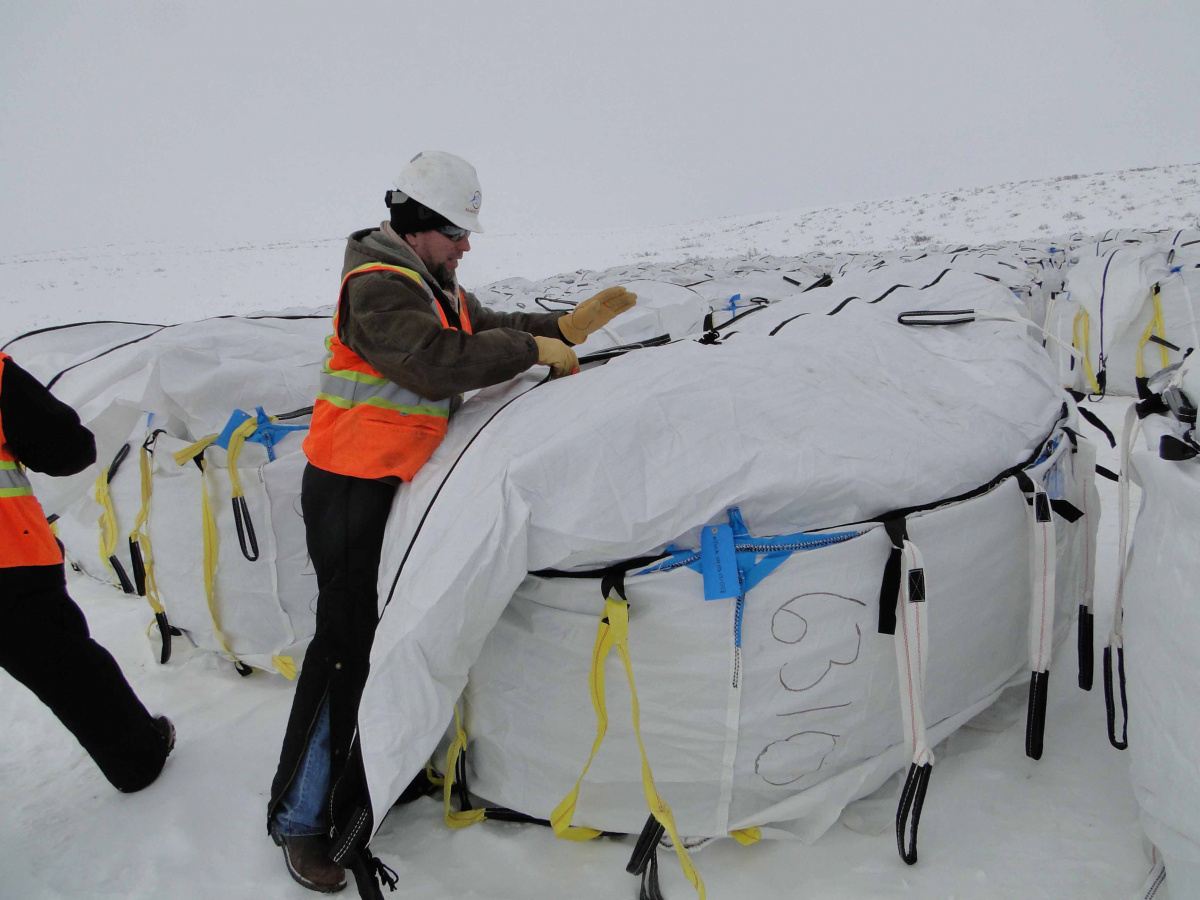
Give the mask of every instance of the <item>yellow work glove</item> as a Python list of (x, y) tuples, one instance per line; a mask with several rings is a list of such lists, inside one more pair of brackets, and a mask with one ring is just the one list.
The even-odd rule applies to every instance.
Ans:
[(559, 328), (564, 337), (573, 344), (583, 343), (590, 334), (598, 330), (618, 315), (635, 305), (637, 295), (619, 286), (605, 289), (576, 306), (570, 313), (560, 318), (558, 322)]
[(577, 358), (573, 350), (560, 340), (538, 336), (534, 336), (538, 349), (538, 364), (551, 366), (554, 376), (559, 377), (573, 374), (579, 372), (579, 366)]

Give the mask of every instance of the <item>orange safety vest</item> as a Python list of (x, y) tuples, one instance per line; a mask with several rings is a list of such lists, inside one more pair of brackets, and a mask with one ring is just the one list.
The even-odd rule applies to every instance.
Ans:
[[(355, 268), (343, 278), (331, 336), (326, 339), (328, 355), (323, 366), (319, 390), (314, 405), (310, 428), (303, 445), (308, 460), (316, 467), (339, 474), (371, 479), (393, 476), (409, 482), (446, 436), (451, 399), (429, 400), (389, 380), (338, 339), (338, 318), (350, 278), (367, 272), (388, 271), (404, 275), (423, 287), (444, 328), (452, 328), (438, 300), (417, 272), (400, 266), (370, 263)], [(460, 320), (464, 332), (472, 334), (465, 297), (460, 289)]]
[[(0, 569), (24, 566), (59, 565), (63, 560), (61, 551), (21, 464), (9, 447), (5, 437), (2, 417), (0, 417)], [(4, 364), (11, 357), (0, 352), (0, 381), (2, 381)]]

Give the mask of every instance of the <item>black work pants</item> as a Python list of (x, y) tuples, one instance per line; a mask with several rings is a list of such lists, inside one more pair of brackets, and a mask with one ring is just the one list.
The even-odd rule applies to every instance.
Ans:
[(396, 491), (396, 484), (329, 473), (310, 464), (303, 474), (301, 504), (305, 522), (308, 551), (316, 573), (318, 589), (315, 636), (307, 649), (296, 689), (268, 808), (268, 824), (295, 775), (324, 697), (328, 694), (330, 707), (331, 784), (336, 784), (347, 757), (357, 721), (358, 706), (369, 668), (369, 657), (378, 619), (376, 584), (384, 531)]
[(156, 779), (167, 757), (167, 743), (107, 650), (91, 638), (85, 616), (67, 593), (63, 565), (33, 566), (0, 569), (0, 665), (35, 694), (74, 735), (113, 785), (124, 792), (140, 790)]

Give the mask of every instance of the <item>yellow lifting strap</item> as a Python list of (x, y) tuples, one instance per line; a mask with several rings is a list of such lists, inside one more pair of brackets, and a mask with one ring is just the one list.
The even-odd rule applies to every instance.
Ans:
[[(1136, 376), (1140, 378), (1145, 377), (1143, 361), (1143, 351), (1153, 335), (1165, 340), (1165, 324), (1161, 304), (1159, 283), (1155, 283), (1152, 289), (1152, 299), (1154, 312), (1150, 322), (1144, 332), (1140, 341), (1136, 361)], [(1168, 353), (1168, 348), (1160, 344), (1159, 347), (1161, 363), (1160, 368), (1166, 368), (1170, 363)]]
[(757, 826), (730, 832), (730, 836), (741, 845), (748, 846), (761, 840), (761, 831)]
[(202, 453), (218, 439), (219, 435), (215, 433), (206, 436), (177, 452), (173, 456), (176, 463), (181, 466)]
[[(236, 662), (241, 662), (230, 649), (223, 633), (216, 601), (215, 575), (219, 551), (219, 535), (209, 499), (206, 481), (204, 477), (205, 465), (201, 458), (201, 501), (203, 548), (203, 567), (206, 599), (213, 625), (215, 636), (221, 649), (228, 658)], [(176, 452), (174, 458), (177, 464), (182, 466), (201, 454), (217, 440), (219, 434), (211, 434)]]
[(160, 600), (155, 575), (153, 554), (147, 526), (153, 483), (149, 449), (144, 443), (140, 450), (139, 460), (141, 484), (141, 506), (133, 528), (129, 536), (130, 543), (137, 545), (141, 554), (144, 573), (145, 593), (146, 598), (153, 611), (157, 615), (165, 612)]
[(641, 756), (643, 788), (650, 812), (664, 828), (672, 841), (684, 874), (702, 900), (706, 897), (704, 884), (679, 836), (671, 809), (657, 790), (640, 731), (640, 710), (628, 648), (628, 602), (606, 598), (606, 615), (600, 620), (589, 680), (590, 691), (597, 720), (597, 733), (591, 753), (575, 786), (552, 813), (551, 824), (557, 837), (572, 840), (587, 840), (600, 834), (596, 829), (571, 826), (581, 784), (604, 739), (608, 724), (605, 694), (605, 661), (614, 645), (621, 658), (630, 688), (633, 725)]
[(226, 656), (235, 662), (239, 661), (229, 648), (222, 630), (216, 600), (215, 574), (219, 552), (219, 535), (209, 499), (202, 467), (201, 484), (201, 505), (203, 536), (203, 567), (206, 599), (218, 643)]
[(117, 581), (121, 580), (109, 559), (115, 555), (118, 530), (117, 522), (108, 482), (108, 474), (107, 469), (101, 472), (94, 485), (95, 499), (102, 509), (98, 520), (99, 532), (99, 551), (101, 559)]
[(250, 417), (233, 431), (228, 444), (227, 457), (227, 469), (232, 489), (232, 497), (236, 499), (244, 495), (237, 464), (242, 449), (247, 438), (252, 435), (257, 428), (258, 423), (256, 418)]
[(282, 675), (289, 681), (295, 679), (297, 672), (294, 657), (274, 655), (271, 659), (273, 665), (278, 673)]
[[(486, 819), (485, 808), (455, 811), (451, 807), (451, 798), (457, 762), (466, 745), (466, 734), (462, 726), (457, 703), (455, 709), (455, 737), (447, 751), (445, 774), (442, 783), (446, 825), (453, 829), (463, 829)], [(428, 762), (426, 772), (431, 771)]]
[(1072, 345), (1082, 352), (1082, 363), (1089, 387), (1091, 393), (1100, 394), (1100, 386), (1091, 366), (1089, 353), (1090, 339), (1090, 318), (1086, 310), (1080, 308), (1075, 317), (1073, 323), (1073, 336)]

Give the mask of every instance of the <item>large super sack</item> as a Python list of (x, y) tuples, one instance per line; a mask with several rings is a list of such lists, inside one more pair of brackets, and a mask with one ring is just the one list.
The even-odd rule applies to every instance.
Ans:
[[(922, 794), (936, 743), (1015, 682), (1031, 686), (1027, 752), (1036, 758), (1054, 725), (1043, 704), (1053, 648), (1065, 635), (1074, 609), (1088, 605), (1096, 514), (1092, 447), (1075, 432), (1075, 411), (1041, 346), (1016, 319), (1025, 310), (1009, 289), (973, 274), (951, 272), (936, 285), (900, 286), (875, 303), (812, 303), (816, 292), (773, 304), (717, 338), (634, 350), (572, 378), (537, 385), (536, 375), (477, 395), (463, 406), (445, 442), (411, 485), (402, 486), (388, 528), (380, 571), (381, 617), (358, 721), (373, 829), (438, 745), (465, 687), (465, 719), (441, 764), (467, 780), (481, 803), (447, 812), (454, 826), (490, 817), (547, 820), (571, 838), (608, 830), (637, 833), (653, 812), (641, 864), (648, 873), (657, 827), (672, 833), (676, 846), (732, 833), (738, 840), (791, 836), (814, 841), (850, 802), (906, 769), (909, 784), (899, 805), (901, 853), (912, 862)], [(952, 309), (957, 290), (986, 286), (970, 303), (995, 315), (937, 328), (908, 328), (897, 320), (904, 309)]]
[(151, 548), (154, 582), (170, 623), (196, 646), (231, 659), (244, 674), (254, 667), (294, 677), (315, 627), (315, 575), (307, 558), (304, 527), (299, 508), (299, 488), (306, 461), (301, 445), (307, 426), (274, 423), (261, 411), (255, 416), (237, 412), (223, 433), (192, 442), (161, 433), (152, 434), (147, 441), (153, 490), (148, 502), (144, 541)]
[(1182, 359), (1183, 348), (1193, 346), (1200, 301), (1200, 260), (1190, 257), (1186, 248), (1169, 245), (1166, 240), (1181, 237), (1182, 231), (1161, 236), (1161, 243), (1150, 239), (1135, 243), (1102, 242), (1073, 250), (1063, 289), (1048, 306), (1046, 328), (1083, 354), (1078, 360), (1049, 347), (1059, 366), (1062, 382), (1078, 393), (1138, 395), (1138, 387), (1150, 374)]
[(298, 312), (250, 317), (225, 317), (169, 326), (124, 326), (114, 334), (114, 323), (88, 323), (22, 337), (13, 343), (13, 351), (74, 407), (97, 436), (98, 462), (83, 474), (54, 482), (49, 502), (69, 559), (84, 573), (146, 598), (156, 620), (160, 662), (169, 661), (172, 637), (184, 637), (197, 646), (227, 656), (244, 674), (257, 667), (293, 677), (314, 629), (315, 577), (307, 557), (299, 498), (304, 459), (301, 446), (319, 375), (323, 339), (329, 327), (327, 315)]
[[(1115, 624), (1105, 656), (1110, 741), (1131, 755), (1130, 771), (1143, 830), (1164, 859), (1169, 896), (1177, 900), (1200, 896), (1200, 779), (1197, 775), (1197, 749), (1200, 745), (1200, 619), (1197, 589), (1200, 579), (1200, 446), (1195, 429), (1200, 390), (1200, 374), (1191, 357), (1181, 366), (1152, 377), (1146, 399), (1127, 416), (1123, 473), (1141, 487), (1142, 496), (1118, 596)], [(1127, 510), (1128, 481), (1122, 481), (1122, 514)]]
[[(1064, 637), (1086, 582), (1087, 523), (1054, 516), (1054, 545), (1045, 556), (1029, 552), (1044, 527), (1030, 516), (1038, 485), (1051, 484), (1045, 500), (1064, 500), (1075, 511), (1087, 506), (1091, 472), (1087, 454), (1077, 455), (1068, 433), (1058, 428), (1047, 442), (1044, 458), (976, 496), (871, 522), (783, 536), (751, 535), (738, 514), (702, 533), (698, 548), (679, 548), (657, 564), (636, 564), (620, 581), (628, 606), (628, 642), (640, 705), (640, 733), (662, 794), (669, 800), (679, 832), (690, 837), (720, 837), (751, 828), (812, 841), (825, 832), (849, 801), (872, 791), (898, 769), (932, 764), (932, 746), (988, 704), (1014, 678), (1028, 682), (1034, 669), (1043, 698), (1052, 647)], [(578, 572), (533, 573), (521, 584), (472, 668), (465, 695), (473, 790), (490, 802), (544, 818), (579, 774), (595, 735), (595, 715), (589, 691), (599, 625), (615, 586), (603, 583), (624, 573), (624, 563), (587, 579)], [(637, 832), (648, 815), (628, 692), (618, 659), (606, 665), (608, 733), (583, 782), (573, 820), (604, 831)], [(904, 561), (908, 604), (923, 604), (917, 628), (904, 621), (898, 583), (886, 585), (892, 552), (917, 555)], [(1029, 755), (1041, 756), (1045, 708), (1035, 705)], [(918, 743), (910, 699), (931, 731)], [(723, 590), (712, 588), (721, 571), (744, 573)], [(911, 682), (906, 660), (898, 666), (897, 647), (914, 662)], [(721, 552), (724, 535), (732, 552)]]

